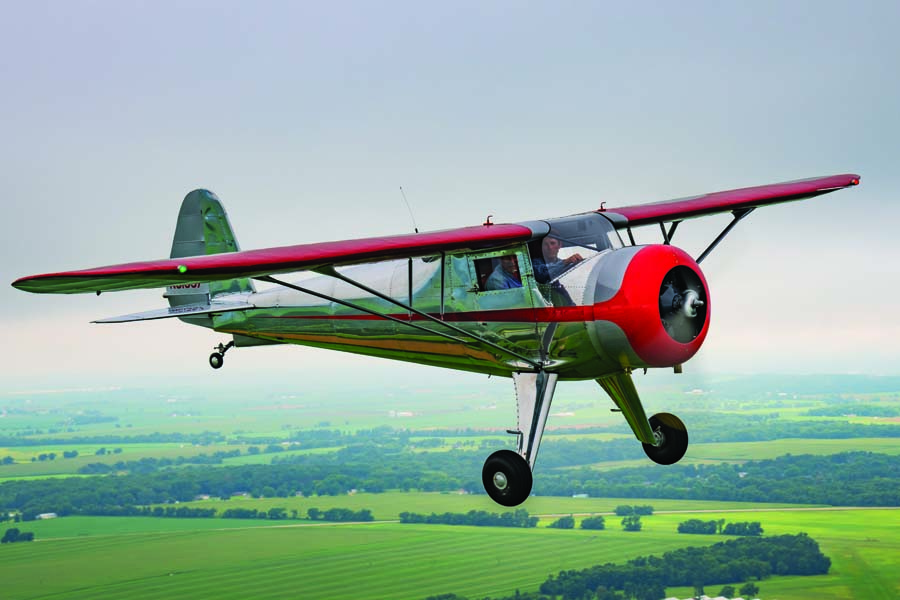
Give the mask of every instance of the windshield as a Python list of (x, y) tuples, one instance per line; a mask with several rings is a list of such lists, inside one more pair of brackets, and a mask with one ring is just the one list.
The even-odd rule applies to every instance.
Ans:
[(623, 245), (615, 229), (608, 219), (596, 213), (587, 213), (546, 221), (550, 226), (549, 236), (560, 240), (562, 248), (573, 247), (599, 252), (608, 249), (617, 248)]
[(581, 261), (606, 250), (622, 247), (622, 241), (612, 224), (604, 217), (594, 212), (546, 221), (551, 229), (546, 237), (533, 241), (530, 245), (530, 254), (535, 267), (535, 274), (539, 283), (546, 283), (555, 279)]

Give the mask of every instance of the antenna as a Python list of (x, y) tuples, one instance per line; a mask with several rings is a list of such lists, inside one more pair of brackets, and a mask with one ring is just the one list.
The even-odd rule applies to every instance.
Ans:
[(400, 191), (405, 204), (407, 208), (412, 221), (414, 226), (415, 233), (419, 233), (417, 225), (412, 211), (402, 186), (400, 186)]

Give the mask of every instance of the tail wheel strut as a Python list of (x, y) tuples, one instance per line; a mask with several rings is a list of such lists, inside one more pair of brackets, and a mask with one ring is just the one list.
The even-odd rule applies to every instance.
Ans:
[(225, 344), (220, 343), (215, 347), (215, 351), (209, 357), (209, 364), (214, 369), (218, 369), (222, 367), (224, 363), (224, 356), (227, 351), (235, 345), (233, 340)]

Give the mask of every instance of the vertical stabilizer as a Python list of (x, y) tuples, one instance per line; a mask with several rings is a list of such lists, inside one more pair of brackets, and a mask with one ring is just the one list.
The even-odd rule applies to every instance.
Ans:
[[(184, 198), (177, 220), (170, 258), (178, 258), (240, 251), (225, 210), (217, 195), (207, 190), (199, 189), (191, 192)], [(182, 285), (167, 287), (165, 295), (171, 306), (198, 305), (208, 305), (211, 298), (224, 294), (247, 292), (256, 292), (251, 279), (242, 278), (206, 283), (187, 283)], [(200, 325), (211, 326), (211, 320), (207, 314), (193, 317), (183, 317), (184, 321)]]

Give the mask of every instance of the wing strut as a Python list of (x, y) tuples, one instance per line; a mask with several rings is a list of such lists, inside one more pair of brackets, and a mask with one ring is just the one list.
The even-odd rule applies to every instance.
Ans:
[[(521, 354), (517, 353), (444, 321), (424, 312), (418, 310), (408, 305), (339, 273), (332, 266), (326, 266), (314, 270), (318, 273), (336, 278), (416, 315), (445, 327), (455, 332), (471, 338), (480, 343), (525, 362), (538, 370), (542, 368), (541, 364)], [(422, 327), (416, 327), (435, 334), (447, 336), (430, 329)], [(406, 321), (398, 320), (403, 324), (412, 325)]]
[[(253, 278), (254, 279), (286, 287), (369, 314), (409, 327), (463, 344), (471, 343), (454, 336), (373, 310), (349, 301), (343, 300), (300, 286), (283, 281), (267, 275)], [(540, 369), (540, 364), (522, 355), (507, 349), (473, 334), (444, 322), (432, 316), (406, 305), (341, 275), (329, 268), (322, 268), (320, 273), (337, 277), (337, 278), (411, 312), (445, 326), (477, 341), (509, 355), (524, 361), (536, 369)]]
[[(664, 224), (660, 221), (660, 227), (664, 240), (665, 245), (670, 245), (674, 235), (675, 231), (679, 224), (683, 221), (677, 220), (679, 221), (673, 221), (669, 230), (666, 230)], [(629, 231), (630, 234), (630, 228)]]
[(733, 228), (737, 223), (752, 212), (756, 207), (752, 207), (750, 208), (740, 209), (733, 211), (733, 219), (713, 241), (696, 260), (698, 264), (702, 262)]
[(452, 340), (459, 343), (466, 343), (466, 341), (451, 335), (429, 329), (404, 320), (369, 309), (354, 303), (329, 296), (304, 287), (279, 280), (271, 276), (261, 276), (253, 279), (283, 286), (292, 289), (329, 301), (382, 318)]

